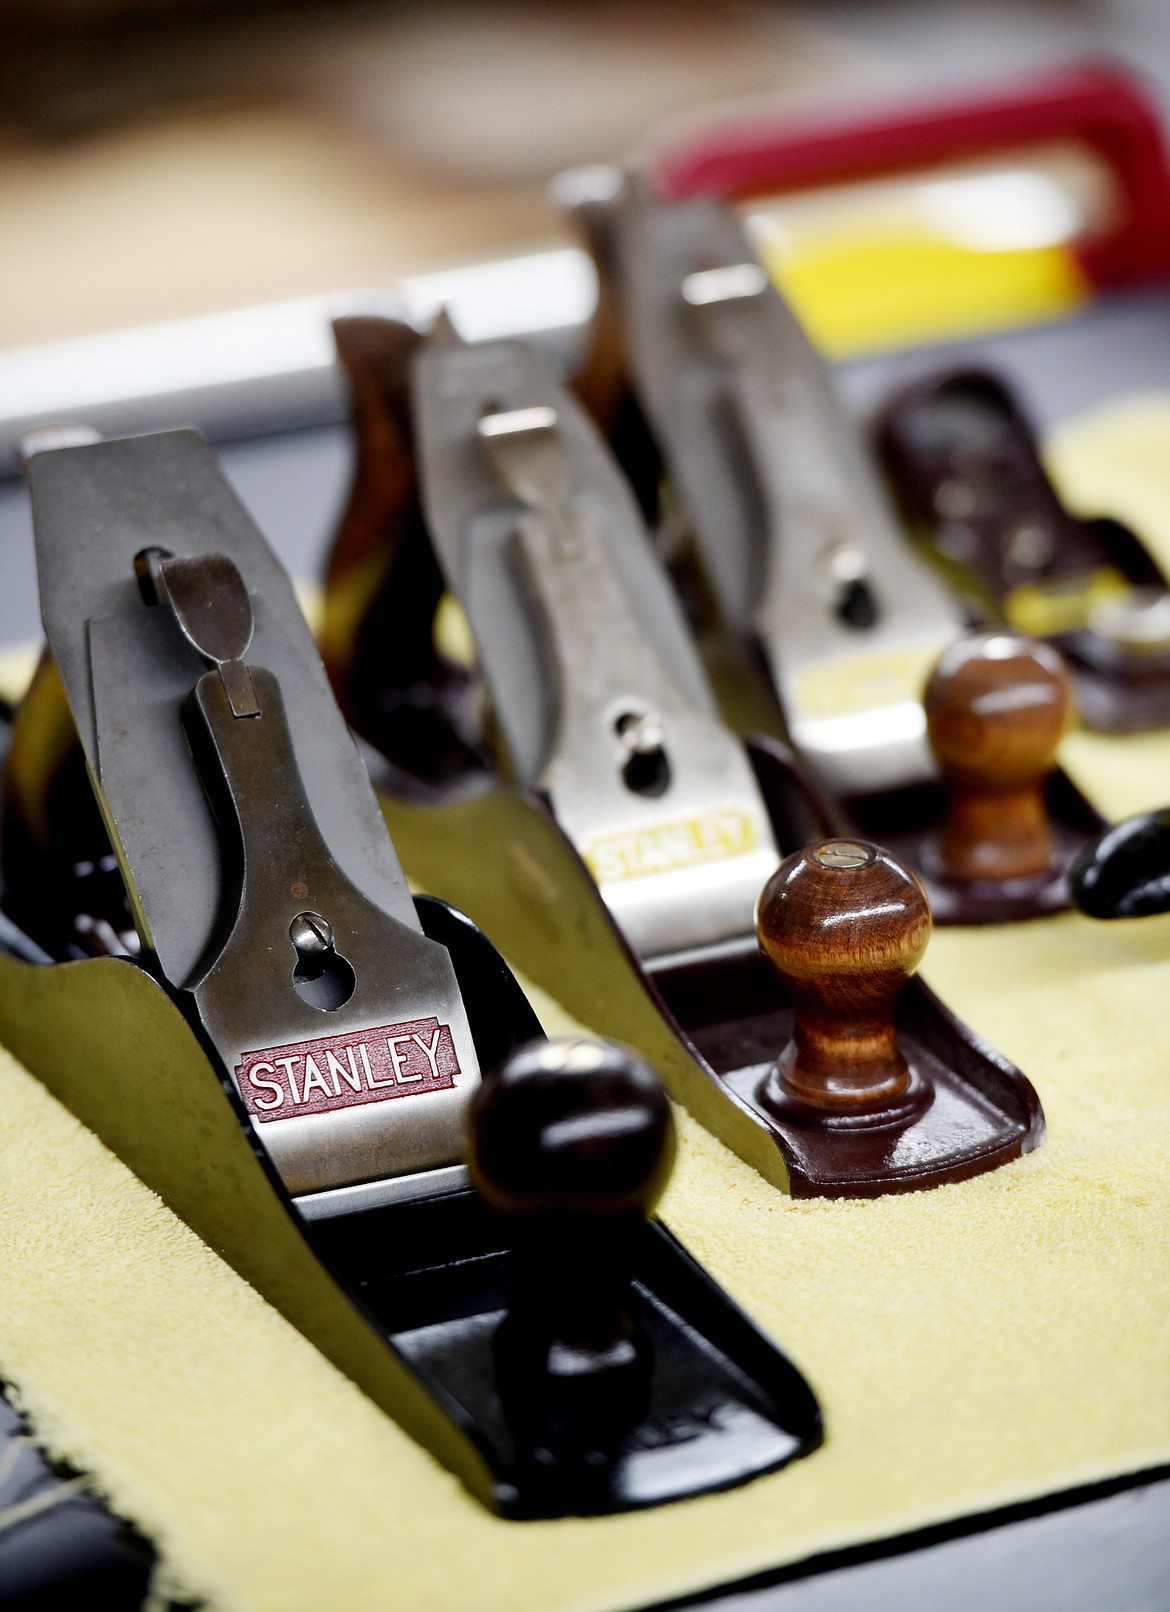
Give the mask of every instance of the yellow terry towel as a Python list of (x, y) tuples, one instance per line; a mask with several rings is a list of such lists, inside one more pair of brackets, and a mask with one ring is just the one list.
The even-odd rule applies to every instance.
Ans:
[(663, 1209), (668, 1223), (809, 1374), (825, 1407), (829, 1439), (817, 1455), (737, 1491), (621, 1518), (516, 1525), (491, 1518), (207, 1249), (20, 1068), (0, 1059), (0, 1362), (49, 1447), (92, 1474), (115, 1506), (157, 1540), (171, 1580), (219, 1608), (365, 1612), (390, 1605), (478, 1612), (571, 1612), (631, 1606), (837, 1547), (1170, 1459), (1170, 1107), (1164, 1004), (1170, 991), (1170, 919), (1101, 928), (1073, 915), (1012, 930), (937, 934), (926, 971), (953, 1006), (1027, 1069), (1044, 1095), (1050, 1138), (1036, 1154), (984, 1178), (931, 1192), (868, 1202), (792, 1202), (776, 1192), (683, 1116), (681, 1162)]

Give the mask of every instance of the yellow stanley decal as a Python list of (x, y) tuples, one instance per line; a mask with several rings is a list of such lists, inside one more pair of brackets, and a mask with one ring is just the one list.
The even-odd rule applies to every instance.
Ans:
[(584, 847), (584, 859), (599, 884), (610, 884), (664, 873), (738, 856), (756, 848), (760, 840), (754, 818), (743, 809), (733, 805), (713, 808), (699, 813), (647, 826), (596, 836)]
[(792, 717), (801, 719), (826, 718), (858, 714), (907, 701), (920, 701), (930, 672), (945, 646), (945, 641), (931, 641), (816, 661), (801, 667), (792, 681)]

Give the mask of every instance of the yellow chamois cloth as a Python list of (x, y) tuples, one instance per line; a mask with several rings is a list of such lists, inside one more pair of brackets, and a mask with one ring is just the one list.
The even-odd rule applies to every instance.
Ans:
[[(238, 1278), (24, 1071), (0, 1054), (0, 1375), (14, 1385), (45, 1446), (93, 1475), (93, 1485), (158, 1543), (166, 1582), (226, 1612), (385, 1612), (591, 1612), (634, 1607), (836, 1548), (1170, 1461), (1170, 918), (1102, 925), (1073, 914), (1008, 928), (935, 933), (924, 972), (957, 1013), (1028, 1073), (1045, 1104), (1049, 1137), (1033, 1155), (984, 1177), (932, 1191), (861, 1202), (790, 1201), (682, 1114), (679, 1165), (662, 1207), (664, 1220), (806, 1372), (826, 1412), (827, 1442), (814, 1456), (735, 1491), (622, 1517), (520, 1524), (497, 1521)], [(1091, 744), (1079, 759), (1079, 781), (1114, 813), (1170, 797), (1166, 739)], [(548, 1029), (567, 1027), (560, 1010), (534, 992)]]
[(222, 1608), (363, 1612), (395, 1605), (474, 1612), (553, 1612), (628, 1607), (836, 1547), (1170, 1460), (1170, 1088), (1164, 1002), (1170, 989), (1170, 919), (1101, 927), (1074, 916), (1009, 929), (937, 934), (926, 972), (955, 1008), (1030, 1072), (1045, 1101), (1049, 1140), (1030, 1158), (956, 1187), (868, 1202), (793, 1202), (769, 1187), (683, 1115), (680, 1164), (662, 1210), (668, 1223), (811, 1377), (827, 1414), (828, 1442), (813, 1457), (733, 1492), (620, 1518), (517, 1524), (493, 1519), (206, 1248), (41, 1087), (9, 1060), (0, 1058), (0, 1362), (48, 1447), (92, 1474), (113, 1505), (159, 1542), (170, 1581)]

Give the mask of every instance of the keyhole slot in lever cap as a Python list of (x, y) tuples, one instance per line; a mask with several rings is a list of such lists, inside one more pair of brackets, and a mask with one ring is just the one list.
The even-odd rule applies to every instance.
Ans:
[(835, 607), (836, 617), (843, 625), (856, 630), (869, 630), (878, 624), (879, 612), (873, 592), (866, 578), (856, 578), (841, 585)]
[(670, 762), (664, 744), (665, 735), (661, 721), (653, 711), (623, 710), (613, 721), (613, 730), (621, 745), (624, 756), (622, 767), (623, 782), (631, 792), (647, 798), (659, 798), (669, 788), (672, 776)]
[(876, 596), (869, 578), (869, 562), (865, 553), (853, 544), (841, 543), (830, 550), (826, 558), (828, 571), (834, 591), (832, 609), (835, 617), (842, 625), (855, 630), (868, 630), (877, 625), (881, 614)]
[(311, 910), (296, 915), (290, 925), (289, 934), (298, 958), (293, 973), (293, 984), (298, 996), (310, 1006), (322, 1012), (334, 1011), (350, 1000), (356, 985), (356, 975), (348, 960), (336, 951), (332, 927), (322, 915)]

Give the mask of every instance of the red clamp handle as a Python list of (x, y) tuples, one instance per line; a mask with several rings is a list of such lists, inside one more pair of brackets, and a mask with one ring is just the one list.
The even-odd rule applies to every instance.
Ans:
[(1077, 259), (1097, 287), (1170, 276), (1170, 169), (1159, 116), (1144, 90), (1132, 75), (1112, 65), (1092, 62), (1022, 81), (1007, 90), (919, 103), (911, 109), (871, 111), (841, 119), (754, 116), (714, 126), (653, 156), (646, 177), (664, 200), (703, 194), (736, 198), (801, 189), (888, 174), (1025, 145), (1072, 139), (1092, 149), (1108, 164), (1118, 184), (1123, 214), (1108, 233), (1077, 244)]

